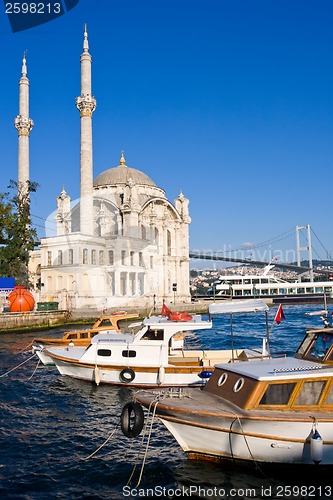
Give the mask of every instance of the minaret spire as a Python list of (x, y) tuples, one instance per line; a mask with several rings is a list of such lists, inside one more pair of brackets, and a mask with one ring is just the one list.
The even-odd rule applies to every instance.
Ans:
[(80, 232), (86, 234), (93, 235), (93, 170), (92, 137), (92, 114), (96, 107), (96, 101), (92, 94), (91, 75), (92, 58), (89, 52), (87, 27), (85, 23), (84, 29), (83, 52), (80, 57), (81, 71), (81, 95), (76, 98), (76, 105), (80, 112), (80, 206)]
[(22, 63), (22, 75), (19, 81), (19, 115), (15, 118), (14, 123), (15, 127), (18, 131), (18, 190), (23, 194), (27, 189), (27, 183), (29, 180), (29, 135), (34, 125), (33, 121), (29, 116), (29, 81), (27, 77), (27, 72), (26, 55), (24, 52)]

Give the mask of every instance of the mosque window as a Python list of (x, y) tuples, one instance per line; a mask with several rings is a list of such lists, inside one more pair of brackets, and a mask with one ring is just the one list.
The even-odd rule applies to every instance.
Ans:
[(84, 248), (83, 251), (83, 264), (88, 264), (88, 249)]
[(136, 277), (135, 273), (129, 273), (129, 279), (130, 293), (131, 295), (135, 295), (136, 291)]
[(159, 232), (158, 228), (155, 227), (154, 230), (154, 236), (153, 243), (158, 245), (159, 243)]
[(153, 256), (150, 256), (150, 268), (153, 269), (154, 265), (154, 260)]
[(92, 249), (94, 250), (91, 250), (91, 264), (94, 265), (96, 264), (96, 250)]
[(120, 275), (120, 281), (121, 295), (125, 296), (127, 293), (127, 273), (125, 272), (121, 272)]
[(143, 295), (145, 291), (144, 288), (144, 273), (139, 273), (138, 276), (138, 284), (139, 294), (142, 295)]
[(147, 239), (147, 234), (146, 227), (143, 225), (141, 225), (141, 238), (143, 239)]
[(63, 254), (62, 250), (58, 250), (58, 265), (62, 265), (63, 263)]
[(143, 253), (141, 252), (139, 252), (139, 265), (140, 267), (144, 267)]
[(68, 264), (71, 265), (73, 264), (73, 249), (69, 249), (68, 258)]
[(171, 243), (172, 245), (171, 233), (168, 229), (167, 231), (167, 255), (170, 256), (171, 256)]
[(52, 253), (53, 252), (49, 251), (47, 253), (47, 265), (50, 266), (52, 265)]
[(130, 254), (130, 265), (133, 266), (134, 264), (134, 251), (131, 251)]
[(104, 252), (105, 251), (101, 250), (99, 252), (99, 265), (104, 265)]
[(109, 265), (114, 265), (114, 252), (113, 250), (109, 250), (108, 254), (109, 258)]
[(126, 251), (122, 250), (124, 251), (121, 251), (121, 264), (124, 265), (125, 265)]

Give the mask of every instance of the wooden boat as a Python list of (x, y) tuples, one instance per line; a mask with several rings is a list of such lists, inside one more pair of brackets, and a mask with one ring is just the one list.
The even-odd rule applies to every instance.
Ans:
[[(202, 390), (193, 389), (161, 391), (147, 390), (137, 392), (134, 401), (123, 408), (121, 423), (124, 434), (129, 436), (138, 435), (143, 425), (141, 404), (155, 414), (175, 438), (186, 454), (191, 458), (205, 458), (255, 466), (260, 468), (273, 465), (275, 469), (280, 465), (291, 467), (301, 466), (333, 466), (333, 367), (328, 365), (292, 357), (281, 357), (217, 365), (212, 376)], [(314, 470), (319, 472), (319, 467)]]
[[(233, 359), (255, 357), (262, 356), (261, 352), (243, 349), (237, 350), (193, 350), (184, 348), (184, 336), (189, 332), (212, 328), (212, 321), (208, 319), (202, 319), (201, 315), (173, 314), (166, 316), (154, 316), (145, 318), (142, 322), (129, 325), (129, 333), (107, 334), (100, 333), (93, 338), (89, 347), (66, 347), (60, 348), (50, 347), (44, 352), (53, 360), (61, 374), (80, 379), (103, 383), (143, 387), (172, 386), (201, 386), (211, 376), (215, 364), (219, 362), (228, 362)], [(268, 309), (267, 305), (256, 299), (255, 303), (257, 308)]]
[[(171, 433), (190, 458), (201, 458), (250, 464), (261, 467), (273, 465), (312, 466), (318, 464), (333, 467), (333, 328), (325, 328), (307, 331), (304, 339), (294, 357), (281, 356), (277, 357), (268, 356), (247, 361), (236, 359), (231, 363), (217, 364), (211, 377), (201, 390), (188, 389), (184, 390), (141, 391), (135, 394), (134, 401), (124, 406), (121, 417), (121, 424), (124, 434), (131, 437), (139, 434), (144, 423), (142, 405), (155, 414)], [(211, 308), (217, 312), (220, 306), (212, 304)]]
[(122, 323), (139, 317), (139, 315), (125, 312), (126, 311), (120, 311), (108, 315), (104, 315), (99, 318), (90, 329), (68, 331), (60, 338), (50, 338), (46, 337), (42, 338), (35, 338), (33, 342), (32, 352), (37, 354), (37, 355), (44, 365), (54, 365), (53, 360), (45, 354), (45, 348), (52, 346), (56, 346), (60, 347), (65, 346), (86, 346), (90, 345), (92, 338), (102, 332), (117, 332), (117, 333), (121, 332)]

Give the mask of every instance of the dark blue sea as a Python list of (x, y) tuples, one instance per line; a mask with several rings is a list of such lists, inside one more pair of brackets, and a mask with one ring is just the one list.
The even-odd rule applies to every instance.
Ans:
[[(130, 440), (122, 435), (119, 425), (120, 414), (124, 404), (131, 399), (131, 390), (119, 387), (100, 386), (60, 376), (55, 367), (37, 366), (37, 357), (31, 358), (31, 343), (36, 333), (1, 334), (0, 355), (0, 499), (36, 500), (49, 499), (98, 499), (113, 500), (129, 498), (211, 498), (216, 499), (235, 498), (239, 499), (260, 498), (332, 498), (333, 482), (318, 483), (314, 476), (311, 490), (311, 478), (307, 477), (304, 486), (287, 475), (268, 477), (256, 470), (246, 471), (209, 462), (189, 460), (169, 433), (158, 421), (154, 422), (148, 449), (141, 436)], [(292, 355), (302, 340), (306, 327), (321, 326), (319, 316), (307, 317), (304, 313), (317, 310), (318, 306), (284, 306), (285, 320), (274, 326), (271, 335), (271, 349), (273, 353), (285, 353)], [(233, 317), (234, 347), (260, 347), (266, 330), (264, 312), (253, 315), (242, 314)], [(213, 320), (213, 329), (191, 334), (187, 347), (230, 348), (229, 316), (216, 316)], [(61, 336), (65, 330), (43, 332), (43, 336)], [(269, 311), (269, 326), (271, 326), (276, 310), (276, 306)]]

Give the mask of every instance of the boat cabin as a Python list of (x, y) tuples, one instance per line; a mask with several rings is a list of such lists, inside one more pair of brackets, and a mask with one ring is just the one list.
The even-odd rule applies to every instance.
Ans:
[(325, 328), (321, 329), (311, 329), (307, 330), (306, 334), (302, 342), (298, 348), (295, 354), (295, 358), (308, 360), (311, 361), (315, 361), (327, 364), (333, 364), (333, 328)]
[(248, 362), (237, 362), (233, 364), (216, 365), (215, 370), (203, 390), (219, 396), (245, 410), (305, 411), (307, 408), (312, 411), (322, 411), (333, 410), (333, 367), (298, 359), (282, 357), (284, 358), (274, 358)]

